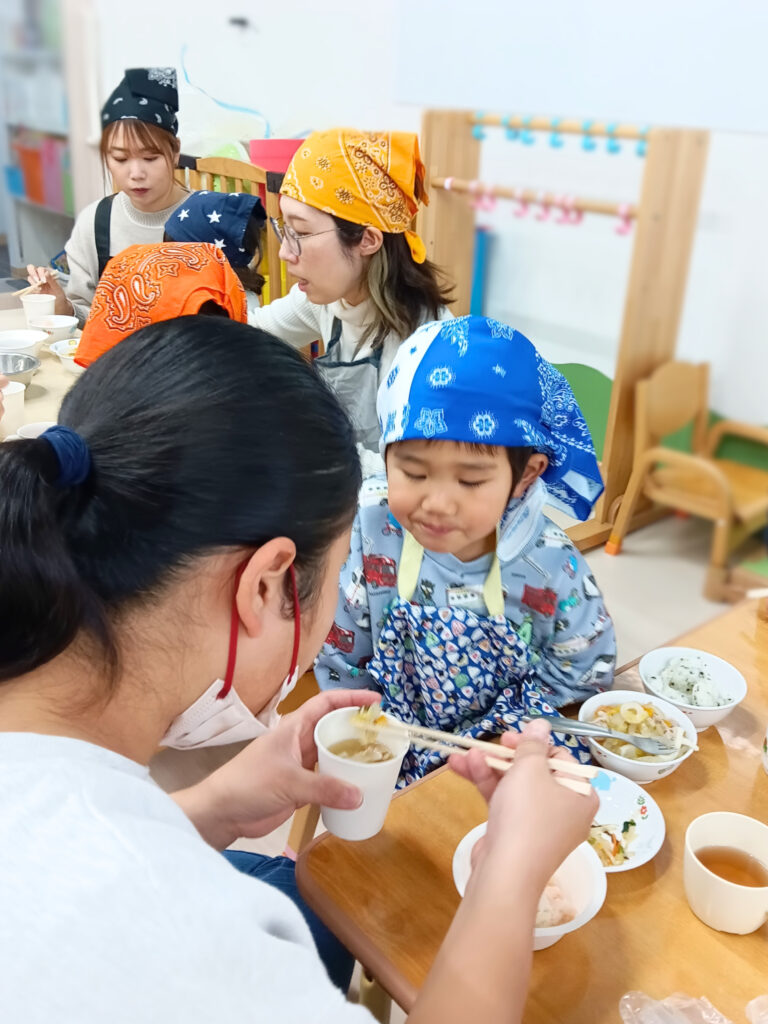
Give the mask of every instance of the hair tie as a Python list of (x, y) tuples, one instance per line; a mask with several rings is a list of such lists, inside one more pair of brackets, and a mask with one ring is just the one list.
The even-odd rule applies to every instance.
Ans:
[(76, 432), (68, 427), (60, 425), (56, 425), (43, 432), (40, 437), (48, 442), (53, 449), (59, 463), (59, 475), (53, 486), (60, 488), (65, 488), (77, 486), (83, 483), (90, 474), (92, 466), (91, 454), (88, 446), (82, 437)]

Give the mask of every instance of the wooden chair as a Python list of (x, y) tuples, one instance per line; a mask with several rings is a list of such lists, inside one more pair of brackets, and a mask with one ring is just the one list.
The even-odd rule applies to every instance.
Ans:
[[(222, 157), (208, 157), (195, 160), (185, 158), (175, 172), (175, 177), (178, 182), (191, 190), (228, 191), (258, 193), (261, 187), (264, 191), (267, 217), (280, 218), (278, 191), (281, 177), (248, 162)], [(268, 280), (269, 302), (285, 295), (294, 282), (293, 277), (285, 272), (279, 258), (280, 243), (271, 227), (266, 225), (266, 243), (260, 271)]]
[[(768, 523), (768, 472), (716, 456), (724, 437), (737, 436), (766, 446), (766, 463), (768, 467), (768, 429), (728, 419), (708, 428), (708, 365), (669, 361), (636, 386), (635, 419), (635, 446), (632, 472), (606, 549), (607, 554), (618, 555), (638, 500), (643, 496), (656, 503), (711, 520), (715, 524), (704, 595), (711, 600), (737, 600), (744, 596), (742, 589), (729, 582), (728, 555), (745, 540)], [(693, 422), (692, 454), (682, 453), (661, 446), (662, 439)]]

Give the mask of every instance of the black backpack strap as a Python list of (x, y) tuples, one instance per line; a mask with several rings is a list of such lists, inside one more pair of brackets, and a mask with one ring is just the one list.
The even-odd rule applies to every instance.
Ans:
[(110, 258), (111, 220), (111, 208), (116, 195), (112, 194), (101, 199), (96, 208), (94, 223), (94, 233), (96, 250), (98, 262), (98, 278), (100, 279)]

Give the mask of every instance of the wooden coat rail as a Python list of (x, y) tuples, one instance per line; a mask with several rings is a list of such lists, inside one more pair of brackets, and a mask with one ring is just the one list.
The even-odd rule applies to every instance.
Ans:
[(527, 117), (520, 115), (478, 114), (467, 114), (468, 124), (473, 125), (498, 126), (523, 131), (527, 129), (532, 131), (553, 132), (557, 134), (567, 134), (610, 137), (618, 139), (639, 140), (646, 138), (647, 129), (639, 129), (635, 126), (585, 120), (551, 118), (540, 116)]
[(620, 217), (624, 219), (633, 219), (638, 215), (635, 205), (612, 202), (605, 200), (567, 197), (557, 193), (484, 184), (476, 181), (446, 177), (435, 177), (430, 180), (430, 187), (461, 193), (467, 193), (478, 197), (487, 196), (497, 198), (514, 200), (524, 203), (575, 210), (581, 212)]
[[(469, 313), (474, 256), (475, 212), (470, 202), (457, 202), (450, 191), (475, 191), (479, 200), (484, 193), (482, 184), (473, 185), (479, 175), (482, 133), (472, 131), (477, 124), (569, 134), (643, 140), (647, 145), (640, 200), (628, 208), (635, 221), (632, 256), (602, 459), (605, 492), (595, 509), (594, 518), (567, 531), (583, 551), (607, 541), (633, 468), (635, 385), (674, 356), (696, 226), (709, 142), (707, 131), (663, 128), (642, 129), (606, 122), (472, 113), (466, 110), (427, 110), (422, 121), (422, 150), (432, 202), (420, 212), (417, 227), (426, 244), (428, 257), (444, 269), (455, 284), (454, 314)], [(516, 191), (495, 186), (490, 194), (537, 203), (541, 194), (535, 190)], [(602, 209), (590, 209), (601, 201), (575, 200), (574, 209), (621, 216), (617, 204), (609, 203)], [(632, 529), (659, 517), (659, 512), (648, 503), (633, 516)], [(509, 146), (510, 176), (514, 176), (515, 147)], [(450, 190), (445, 189), (446, 178), (452, 178)], [(558, 284), (549, 280), (550, 289)]]

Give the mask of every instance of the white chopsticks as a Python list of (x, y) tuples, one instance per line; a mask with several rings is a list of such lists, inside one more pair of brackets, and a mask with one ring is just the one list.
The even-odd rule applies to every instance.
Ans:
[[(357, 723), (364, 727), (401, 734), (407, 734), (413, 745), (449, 754), (459, 752), (459, 749), (480, 749), (486, 753), (485, 760), (489, 767), (499, 771), (507, 771), (513, 764), (515, 753), (513, 749), (482, 740), (403, 723), (394, 724), (387, 720), (384, 724), (378, 725), (373, 722)], [(550, 757), (549, 766), (552, 771), (557, 773), (556, 781), (565, 787), (583, 795), (589, 794), (592, 788), (588, 780), (594, 778), (598, 772), (597, 767)]]

